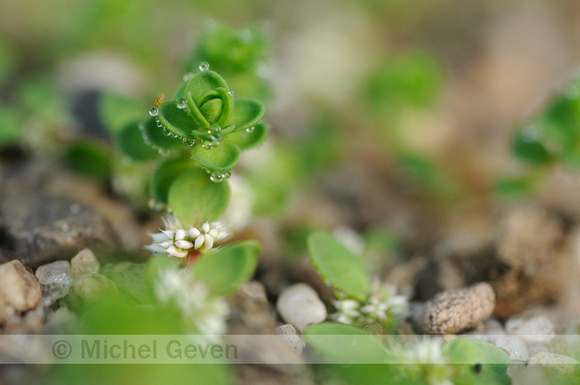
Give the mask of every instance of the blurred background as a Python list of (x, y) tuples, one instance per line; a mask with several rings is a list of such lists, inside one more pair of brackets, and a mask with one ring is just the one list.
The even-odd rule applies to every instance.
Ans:
[[(574, 0), (464, 2), (457, 0), (426, 2), (396, 0), (324, 1), (211, 1), (94, 0), (2, 1), (0, 23), (0, 142), (5, 149), (15, 145), (39, 156), (73, 157), (69, 146), (88, 138), (107, 144), (107, 130), (101, 107), (103, 95), (115, 92), (139, 101), (145, 112), (158, 92), (173, 93), (185, 73), (209, 56), (211, 68), (230, 74), (236, 95), (257, 97), (265, 101), (272, 130), (270, 141), (243, 160), (240, 170), (253, 185), (255, 197), (253, 210), (257, 217), (284, 218), (285, 233), (303, 239), (303, 226), (334, 228), (344, 226), (361, 232), (383, 231), (380, 239), (396, 238), (413, 254), (422, 252), (440, 240), (484, 237), (503, 206), (539, 200), (572, 217), (580, 216), (580, 206), (576, 201), (580, 147), (578, 90), (573, 82), (580, 54), (580, 4)], [(102, 160), (101, 169), (90, 169), (92, 175), (131, 174), (131, 168), (110, 164), (101, 146), (94, 156)], [(237, 66), (255, 74), (257, 81), (246, 84), (235, 79)], [(116, 189), (143, 201), (133, 185), (120, 181)], [(224, 38), (237, 53), (219, 51)]]

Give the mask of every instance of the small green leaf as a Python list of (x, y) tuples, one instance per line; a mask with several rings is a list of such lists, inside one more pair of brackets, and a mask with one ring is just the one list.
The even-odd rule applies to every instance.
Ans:
[(306, 342), (331, 363), (336, 364), (370, 364), (385, 363), (389, 362), (390, 355), (384, 345), (374, 336), (358, 328), (338, 323), (326, 322), (308, 326), (303, 333)]
[(77, 172), (93, 178), (100, 179), (107, 177), (110, 173), (111, 169), (111, 154), (108, 148), (102, 144), (92, 141), (87, 140), (73, 144), (66, 149), (65, 158), (68, 164), (73, 170)]
[(188, 225), (197, 226), (207, 221), (211, 221), (218, 220), (225, 212), (229, 203), (231, 193), (229, 185), (226, 180), (220, 183), (212, 182), (205, 171), (199, 168), (187, 172), (178, 177), (172, 184), (169, 190), (168, 199), (168, 203), (171, 208), (183, 225)]
[(309, 236), (308, 241), (308, 249), (313, 262), (320, 274), (330, 282), (337, 290), (341, 290), (354, 297), (360, 300), (365, 300), (368, 295), (370, 289), (371, 281), (370, 277), (362, 260), (354, 254), (331, 235), (324, 233), (314, 233)]
[(17, 144), (21, 137), (20, 116), (20, 111), (10, 107), (0, 106), (0, 146), (11, 145)]
[(265, 113), (265, 106), (260, 102), (253, 99), (242, 98), (236, 100), (236, 102), (232, 117), (228, 123), (228, 125), (235, 125), (235, 131), (240, 131), (257, 125), (263, 117)]
[(210, 125), (215, 123), (219, 117), (222, 113), (223, 103), (221, 99), (211, 99), (206, 102), (200, 105), (199, 109), (202, 114), (206, 119)]
[(158, 109), (158, 113), (157, 117), (162, 125), (167, 129), (180, 137), (188, 139), (192, 139), (194, 138), (191, 134), (192, 129), (196, 128), (196, 125), (194, 121), (185, 110), (179, 109), (175, 100), (168, 101)]
[(541, 142), (534, 138), (529, 138), (522, 134), (523, 135), (518, 135), (513, 145), (513, 150), (516, 156), (529, 162), (537, 165), (546, 163), (552, 160), (552, 156), (546, 147)]
[(208, 149), (202, 147), (202, 145), (198, 144), (192, 149), (192, 156), (203, 166), (212, 171), (226, 172), (232, 170), (238, 162), (241, 154), (239, 147), (234, 144), (223, 143), (218, 146)]
[(123, 95), (115, 94), (104, 94), (99, 103), (100, 115), (105, 125), (111, 133), (116, 133), (123, 129), (128, 124), (141, 119), (145, 110), (141, 104), (134, 100)]
[(154, 117), (149, 117), (143, 124), (143, 131), (152, 145), (161, 149), (168, 150), (176, 150), (184, 148), (183, 140), (179, 138), (168, 136), (163, 133), (164, 128), (158, 127)]
[(229, 88), (225, 80), (219, 75), (216, 72), (209, 70), (198, 73), (191, 79), (187, 85), (185, 90), (185, 94), (191, 93), (192, 98), (195, 104), (199, 106), (202, 99), (205, 96), (206, 92), (215, 90), (221, 87), (222, 88), (229, 90)]
[(120, 149), (124, 154), (133, 159), (138, 161), (152, 159), (159, 155), (157, 151), (145, 142), (142, 131), (139, 128), (139, 122), (133, 122), (128, 124), (123, 128), (122, 128), (117, 136), (117, 141)]
[(269, 125), (262, 123), (258, 123), (255, 127), (251, 132), (242, 131), (233, 133), (228, 137), (227, 142), (235, 144), (243, 151), (257, 146), (263, 143), (267, 139), (270, 129)]
[(193, 276), (197, 279), (205, 281), (210, 288), (212, 293), (220, 295), (228, 294), (234, 291), (241, 285), (251, 279), (255, 271), (257, 265), (260, 248), (256, 242), (249, 241), (230, 246), (224, 247), (215, 252), (202, 257), (195, 265), (193, 269)]
[[(505, 351), (490, 343), (477, 339), (464, 337), (456, 339), (447, 343), (443, 347), (443, 352), (448, 358), (450, 363), (458, 365), (459, 371), (458, 375), (454, 382), (457, 385), (482, 384), (489, 384), (508, 385), (512, 382), (507, 374), (507, 368), (511, 364), (511, 360)], [(480, 370), (474, 370), (474, 365), (481, 365)]]
[(160, 164), (153, 174), (151, 180), (151, 187), (154, 197), (159, 201), (166, 204), (168, 200), (168, 193), (171, 185), (174, 180), (181, 175), (186, 172), (197, 168), (196, 164), (189, 158), (178, 158), (176, 159), (169, 159)]

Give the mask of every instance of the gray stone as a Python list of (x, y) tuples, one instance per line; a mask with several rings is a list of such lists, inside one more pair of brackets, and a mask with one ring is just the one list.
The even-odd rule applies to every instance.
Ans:
[(293, 325), (302, 332), (308, 325), (320, 323), (326, 319), (327, 315), (327, 311), (325, 306), (316, 293), (311, 287), (303, 283), (298, 283), (287, 288), (281, 293), (278, 299), (276, 307), (282, 318), (288, 323)]
[(40, 302), (42, 295), (40, 285), (34, 276), (17, 260), (14, 260), (0, 265), (0, 323), (4, 322), (7, 317), (15, 311), (22, 312), (35, 308)]
[(432, 334), (454, 334), (464, 330), (476, 327), (493, 313), (495, 302), (495, 295), (491, 286), (486, 283), (480, 283), (470, 287), (454, 290), (455, 289), (447, 290), (438, 294), (426, 303), (422, 315), (422, 327), (425, 332)]
[(57, 261), (47, 264), (41, 266), (36, 270), (35, 275), (41, 285), (48, 285), (54, 282), (57, 276), (64, 274), (69, 274), (71, 265), (68, 261), (60, 260), (62, 261)]
[(96, 257), (93, 252), (89, 249), (83, 249), (74, 256), (71, 260), (71, 264), (70, 275), (74, 278), (80, 277), (85, 274), (94, 274), (98, 273), (100, 265)]
[(508, 320), (505, 327), (507, 333), (511, 335), (518, 335), (525, 341), (528, 343), (548, 343), (554, 338), (555, 332), (555, 327), (552, 321), (547, 316), (541, 315), (530, 317), (513, 317)]
[(0, 260), (20, 259), (28, 266), (35, 267), (57, 260), (69, 259), (81, 249), (88, 247), (108, 250), (121, 248), (135, 250), (145, 242), (145, 232), (139, 230), (136, 219), (129, 208), (103, 193), (102, 186), (94, 182), (79, 178), (61, 168), (60, 164), (44, 161), (22, 161), (13, 164), (0, 162), (0, 178), (2, 185), (0, 192)]
[(294, 326), (290, 324), (286, 324), (278, 326), (275, 330), (276, 334), (283, 337), (284, 342), (296, 352), (299, 354), (301, 354), (305, 346), (305, 343), (297, 332)]
[(99, 299), (115, 297), (120, 296), (116, 284), (105, 276), (98, 274), (94, 274), (92, 275), (84, 275), (74, 280), (71, 286), (69, 296), (72, 307), (80, 308), (84, 304), (93, 302)]

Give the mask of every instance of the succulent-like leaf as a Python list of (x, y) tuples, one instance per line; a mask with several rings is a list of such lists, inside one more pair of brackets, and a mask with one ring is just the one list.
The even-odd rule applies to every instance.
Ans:
[(191, 95), (196, 105), (200, 106), (200, 102), (205, 95), (209, 91), (216, 90), (219, 88), (223, 88), (229, 91), (229, 88), (225, 80), (219, 75), (215, 72), (210, 70), (205, 70), (207, 71), (202, 71), (197, 74), (191, 79), (187, 85), (185, 90), (185, 94), (191, 93)]
[(227, 142), (235, 144), (243, 151), (257, 146), (263, 143), (267, 139), (270, 129), (269, 125), (262, 123), (258, 123), (253, 130), (249, 131), (250, 132), (244, 131), (236, 132), (232, 134), (228, 137)]
[(175, 100), (172, 100), (159, 107), (157, 117), (162, 125), (167, 129), (180, 137), (188, 139), (194, 139), (191, 133), (192, 129), (196, 127), (194, 120), (190, 117), (186, 111), (178, 108)]
[(135, 160), (147, 160), (159, 156), (158, 152), (148, 144), (146, 143), (141, 130), (140, 130), (138, 121), (127, 124), (124, 128), (122, 128), (117, 136), (118, 145), (123, 154)]
[(265, 114), (265, 108), (263, 104), (257, 100), (245, 98), (241, 98), (236, 100), (234, 111), (228, 125), (235, 125), (235, 132), (253, 127), (259, 123)]
[(308, 239), (308, 249), (313, 262), (320, 274), (325, 278), (337, 289), (343, 291), (352, 296), (360, 300), (365, 300), (370, 290), (371, 280), (364, 264), (361, 259), (331, 235), (324, 233), (312, 233)]
[(177, 158), (175, 159), (169, 159), (160, 164), (152, 176), (151, 181), (151, 187), (154, 197), (159, 201), (163, 203), (167, 203), (169, 190), (172, 183), (175, 179), (187, 171), (194, 170), (197, 166), (190, 158)]
[[(183, 148), (184, 146), (182, 139), (177, 138), (169, 136), (164, 134), (164, 127), (158, 127), (154, 117), (149, 117), (143, 124), (143, 133), (151, 144), (152, 145), (158, 148), (166, 150), (177, 150)], [(165, 129), (168, 134), (170, 132)]]
[(234, 291), (242, 284), (250, 280), (253, 275), (257, 265), (260, 248), (256, 242), (249, 241), (222, 248), (215, 252), (202, 257), (196, 264), (193, 270), (194, 278), (204, 280), (214, 294), (222, 295), (230, 293)]
[(212, 171), (226, 172), (232, 170), (238, 162), (240, 157), (241, 152), (238, 146), (234, 144), (224, 143), (210, 149), (204, 148), (199, 144), (195, 145), (192, 151), (192, 156), (204, 167)]
[(207, 221), (214, 221), (219, 219), (225, 212), (229, 203), (231, 193), (229, 185), (226, 180), (220, 183), (212, 182), (205, 171), (200, 168), (196, 168), (181, 175), (170, 186), (168, 197), (168, 204), (183, 225), (187, 225), (198, 226)]

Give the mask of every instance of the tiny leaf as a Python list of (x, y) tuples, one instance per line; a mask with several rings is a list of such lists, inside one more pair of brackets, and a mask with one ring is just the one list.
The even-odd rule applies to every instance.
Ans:
[(255, 147), (263, 143), (267, 139), (270, 129), (269, 125), (262, 123), (258, 123), (255, 127), (251, 132), (242, 131), (231, 134), (227, 139), (228, 143), (232, 143), (237, 145), (242, 151)]
[(360, 300), (365, 300), (369, 292), (371, 282), (370, 277), (362, 260), (353, 253), (332, 236), (325, 233), (314, 233), (309, 236), (308, 241), (308, 249), (313, 262), (320, 274), (325, 278), (337, 289), (343, 291), (352, 296)]
[(213, 293), (220, 295), (228, 294), (236, 290), (239, 286), (252, 278), (257, 264), (260, 248), (256, 242), (248, 241), (231, 246), (225, 247), (215, 252), (202, 257), (196, 264), (192, 271), (195, 278), (205, 281)]
[(260, 122), (265, 113), (265, 106), (260, 102), (253, 99), (242, 98), (236, 100), (236, 102), (232, 117), (228, 123), (228, 125), (235, 125), (235, 131), (240, 131), (254, 126)]
[(122, 127), (117, 137), (119, 147), (122, 152), (129, 157), (135, 160), (145, 160), (152, 159), (158, 156), (158, 152), (148, 144), (144, 140), (142, 131), (139, 128), (139, 122), (128, 123), (123, 129)]
[(192, 156), (203, 166), (210, 170), (215, 171), (226, 172), (232, 170), (239, 161), (241, 151), (235, 144), (223, 143), (218, 146), (208, 149), (204, 148), (199, 144), (195, 146), (192, 151)]
[(168, 136), (163, 133), (164, 128), (158, 127), (154, 117), (149, 117), (143, 124), (143, 131), (147, 138), (153, 146), (166, 150), (175, 150), (183, 148), (184, 146), (182, 139)]
[(368, 364), (384, 363), (389, 362), (390, 355), (383, 344), (374, 336), (358, 328), (338, 323), (326, 322), (308, 326), (304, 332), (304, 337), (307, 343), (311, 346), (331, 363)]
[(196, 127), (195, 123), (185, 110), (179, 109), (175, 100), (167, 102), (158, 109), (158, 115), (157, 117), (162, 125), (167, 129), (180, 137), (188, 139), (192, 139), (191, 130)]
[(203, 71), (197, 74), (191, 79), (187, 85), (185, 90), (185, 94), (188, 94), (190, 91), (195, 104), (199, 106), (201, 99), (205, 96), (205, 92), (215, 90), (220, 87), (229, 90), (229, 88), (227, 84), (223, 78), (215, 72), (210, 70), (206, 70), (208, 71)]
[(185, 158), (178, 158), (176, 159), (169, 159), (160, 164), (152, 176), (151, 181), (151, 187), (154, 197), (162, 203), (167, 203), (169, 190), (172, 183), (179, 176), (189, 170), (193, 170), (197, 167), (191, 159)]
[(196, 168), (181, 175), (170, 185), (168, 196), (168, 203), (171, 208), (183, 225), (189, 225), (196, 226), (208, 221), (213, 221), (218, 219), (225, 213), (230, 199), (231, 193), (227, 180), (220, 183), (212, 182), (205, 171), (200, 168)]

